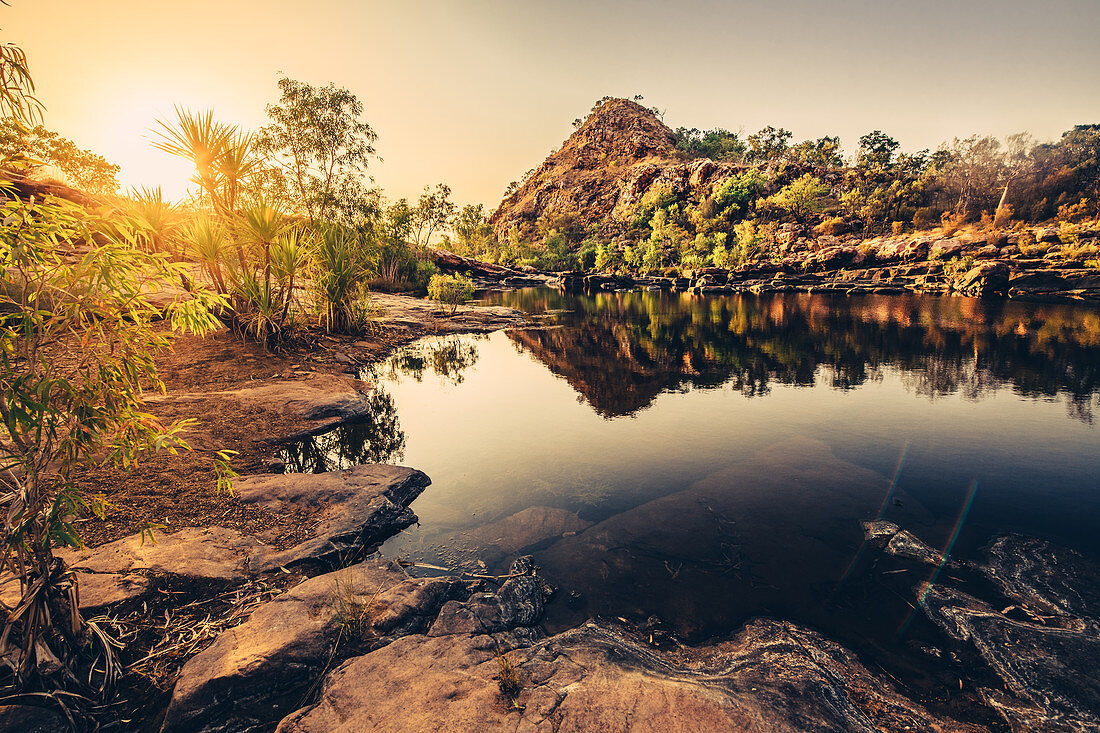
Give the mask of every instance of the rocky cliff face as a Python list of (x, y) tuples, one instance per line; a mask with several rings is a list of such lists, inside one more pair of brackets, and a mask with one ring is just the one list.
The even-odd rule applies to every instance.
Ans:
[(667, 186), (677, 193), (693, 192), (705, 194), (715, 184), (742, 170), (745, 166), (702, 159), (688, 160), (676, 149), (674, 133), (650, 110), (626, 99), (612, 99), (597, 107), (579, 128), (527, 178), (518, 189), (504, 199), (489, 220), (497, 236), (503, 238), (516, 226), (522, 236), (533, 232), (539, 217), (576, 213), (585, 225), (596, 223), (604, 235), (613, 236), (626, 230), (635, 207), (647, 191), (656, 186)]

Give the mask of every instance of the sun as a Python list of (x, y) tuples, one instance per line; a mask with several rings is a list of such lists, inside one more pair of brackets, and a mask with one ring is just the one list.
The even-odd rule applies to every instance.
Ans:
[(119, 178), (123, 194), (134, 188), (161, 188), (163, 195), (170, 200), (179, 200), (186, 197), (193, 166), (187, 162), (155, 148), (152, 142), (157, 138), (158, 120), (171, 120), (174, 115), (174, 104), (169, 93), (154, 89), (133, 89), (118, 93), (118, 97), (104, 106), (104, 114), (98, 125), (96, 150), (121, 167)]

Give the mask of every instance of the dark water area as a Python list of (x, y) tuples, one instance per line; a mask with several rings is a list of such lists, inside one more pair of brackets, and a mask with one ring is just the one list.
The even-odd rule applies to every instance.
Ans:
[(598, 615), (639, 619), (655, 614), (688, 641), (729, 634), (752, 616), (773, 615), (811, 626), (914, 680), (929, 674), (916, 648), (936, 642), (935, 632), (915, 608), (914, 588), (928, 580), (932, 570), (918, 571), (864, 545), (860, 521), (888, 518), (955, 559), (981, 558), (981, 548), (1000, 532), (1019, 532), (1071, 547), (1095, 559), (1100, 552), (1100, 310), (1081, 306), (913, 296), (774, 295), (713, 297), (631, 292), (581, 296), (540, 289), (491, 294), (488, 301), (533, 314), (540, 327), (488, 335), (430, 338), (413, 344), (364, 376), (377, 382), (375, 418), (290, 448), (287, 462), (296, 470), (326, 470), (368, 461), (398, 462), (425, 470), (434, 483), (413, 505), (422, 523), (387, 542), (381, 551), (435, 565), (478, 567), (501, 574), (516, 555), (533, 554), (544, 575), (562, 589), (546, 611), (551, 633)]

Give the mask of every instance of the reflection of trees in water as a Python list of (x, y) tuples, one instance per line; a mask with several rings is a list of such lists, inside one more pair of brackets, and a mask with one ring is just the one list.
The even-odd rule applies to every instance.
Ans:
[(363, 420), (341, 426), (331, 431), (286, 446), (281, 454), (289, 472), (316, 473), (339, 470), (366, 463), (389, 463), (403, 459), (405, 446), (405, 434), (401, 429), (395, 405), (391, 395), (376, 388), (369, 397), (370, 416)]
[(401, 349), (381, 365), (369, 367), (363, 378), (383, 378), (396, 381), (406, 376), (418, 382), (422, 381), (425, 373), (430, 371), (442, 379), (456, 385), (464, 381), (464, 371), (476, 364), (479, 357), (477, 346), (473, 341), (486, 337), (483, 335), (472, 335), (422, 339)]
[(644, 409), (660, 391), (693, 387), (705, 388), (729, 385), (746, 396), (766, 395), (772, 383), (810, 387), (822, 380), (834, 389), (851, 389), (882, 378), (887, 368), (900, 371), (907, 387), (928, 398), (957, 393), (975, 399), (1008, 383), (1019, 394), (1032, 397), (1066, 397), (1072, 415), (1088, 421), (1100, 394), (1100, 310), (1080, 306), (917, 296), (844, 297), (798, 294), (755, 296), (704, 297), (658, 293), (603, 293), (590, 296), (565, 295), (546, 290), (529, 290), (495, 295), (494, 301), (548, 316), (564, 328), (513, 332), (512, 339), (568, 380), (602, 416), (616, 416)]

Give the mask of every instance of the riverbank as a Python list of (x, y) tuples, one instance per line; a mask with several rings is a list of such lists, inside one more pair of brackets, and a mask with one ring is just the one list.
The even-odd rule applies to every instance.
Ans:
[(780, 259), (748, 264), (732, 269), (713, 267), (675, 271), (661, 277), (601, 272), (540, 273), (529, 269), (511, 269), (437, 252), (435, 261), (444, 270), (470, 273), (484, 286), (522, 287), (547, 282), (568, 292), (590, 292), (624, 289), (642, 289), (711, 294), (787, 292), (834, 292), (842, 294), (878, 294), (919, 293), (1001, 297), (1026, 300), (1100, 302), (1100, 271), (1094, 263), (1100, 260), (1100, 230), (1080, 226), (1070, 235), (1051, 227), (992, 233), (970, 230), (955, 233), (929, 232), (864, 239), (830, 236), (808, 237), (793, 227), (781, 232)]

